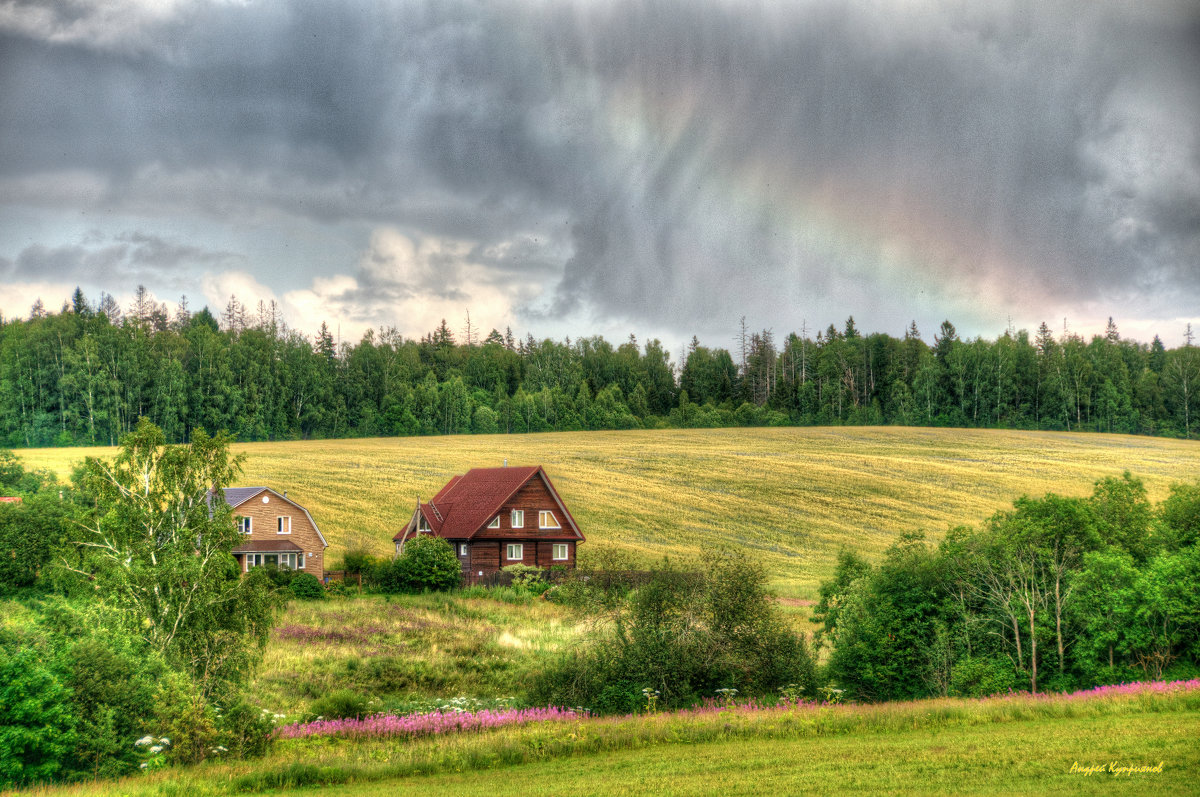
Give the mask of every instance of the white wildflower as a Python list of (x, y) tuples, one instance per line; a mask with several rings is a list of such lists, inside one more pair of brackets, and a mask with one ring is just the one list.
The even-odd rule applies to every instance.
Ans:
[(148, 735), (139, 739), (135, 742), (135, 746), (145, 746), (153, 743), (154, 739), (152, 736)]
[(149, 752), (153, 754), (160, 753), (164, 748), (160, 745), (156, 745), (149, 748)]

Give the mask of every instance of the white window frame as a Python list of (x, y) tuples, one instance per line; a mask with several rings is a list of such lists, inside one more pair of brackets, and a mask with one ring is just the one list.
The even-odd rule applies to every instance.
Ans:
[(423, 513), (420, 513), (417, 528), (418, 533), (423, 532), (428, 532), (432, 531), (430, 524)]
[[(565, 543), (556, 543), (552, 545), (552, 561), (567, 561), (569, 558), (569, 544)], [(562, 556), (558, 555), (561, 549)]]
[[(553, 512), (549, 510), (541, 510), (539, 513), (539, 529), (559, 529), (561, 526)], [(553, 525), (546, 523), (545, 519), (548, 515), (552, 522), (553, 520)]]
[(245, 569), (246, 573), (251, 568), (265, 565), (267, 556), (275, 556), (277, 567), (285, 569), (305, 569), (304, 560), (305, 556), (303, 552), (279, 552), (275, 553), (253, 552), (245, 555)]
[(468, 543), (460, 543), (459, 550), (459, 555), (464, 557), (468, 555)]
[(286, 535), (290, 535), (292, 530), (291, 527), (291, 516), (277, 516), (277, 534)]
[[(523, 543), (509, 543), (506, 547), (506, 561), (523, 561)], [(515, 549), (516, 556), (512, 555)]]
[(252, 534), (252, 517), (248, 516), (241, 516), (239, 519), (239, 530), (246, 535)]
[(499, 529), (501, 526), (501, 518), (499, 514), (488, 524), (487, 528), (492, 529)]
[(524, 528), (524, 510), (512, 509), (510, 517), (511, 523), (511, 527), (515, 529), (520, 528)]

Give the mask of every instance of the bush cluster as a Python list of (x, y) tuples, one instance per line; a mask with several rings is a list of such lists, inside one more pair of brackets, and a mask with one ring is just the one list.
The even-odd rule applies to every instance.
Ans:
[(375, 588), (386, 593), (405, 593), (449, 590), (461, 585), (461, 565), (452, 547), (446, 540), (429, 535), (418, 535), (405, 541), (403, 554), (393, 560), (376, 564), (372, 570), (370, 581)]
[(593, 588), (597, 593), (584, 601), (590, 606), (611, 605), (611, 629), (593, 633), (586, 641), (540, 673), (530, 690), (533, 703), (584, 706), (598, 713), (623, 713), (647, 708), (647, 702), (660, 707), (681, 707), (729, 688), (744, 696), (776, 694), (789, 685), (809, 694), (814, 685), (814, 666), (805, 639), (788, 627), (765, 588), (765, 570), (741, 551), (711, 550), (702, 558), (699, 570), (682, 569), (666, 561), (652, 570), (647, 579), (616, 602), (581, 580), (566, 588), (581, 594)]
[(142, 419), (110, 463), (90, 459), (77, 469), (71, 485), (60, 485), (44, 475), (27, 473), (0, 451), (0, 492), (20, 494), (21, 503), (0, 503), (0, 595), (19, 594), (24, 616), (0, 629), (0, 789), (49, 781), (118, 776), (171, 763), (261, 754), (271, 741), (274, 715), (246, 704), (242, 690), (260, 656), (281, 598), (271, 576), (288, 580), (293, 594), (322, 594), (320, 585), (312, 575), (270, 573), (258, 568), (243, 577), (230, 551), (240, 538), (226, 505), (200, 500), (211, 485), (228, 483), (240, 467), (223, 435), (212, 439), (198, 429), (189, 446), (166, 446), (161, 431)]
[(1200, 484), (1176, 484), (1158, 507), (1149, 503), (1143, 483), (1128, 474), (1096, 482), (1090, 498), (1067, 498), (1051, 494), (1038, 499), (1022, 498), (978, 528), (953, 528), (938, 546), (928, 545), (920, 534), (902, 537), (874, 567), (851, 553), (842, 553), (833, 579), (823, 584), (812, 620), (822, 626), (817, 639), (830, 647), (826, 676), (856, 699), (876, 701), (950, 695), (977, 697), (1012, 691), (1065, 691), (1136, 680), (1185, 679), (1200, 675), (1200, 546), (1196, 545), (1200, 514)]
[[(229, 707), (222, 710), (220, 702), (201, 698), (196, 683), (135, 636), (120, 631), (93, 608), (82, 612), (64, 601), (56, 604), (39, 626), (0, 638), (0, 779), (0, 786), (22, 786), (44, 781), (118, 777), (137, 771), (150, 755), (165, 762), (193, 763), (208, 758), (262, 755), (270, 744), (274, 719), (228, 691)], [(150, 736), (161, 750), (154, 751), (136, 741)]]

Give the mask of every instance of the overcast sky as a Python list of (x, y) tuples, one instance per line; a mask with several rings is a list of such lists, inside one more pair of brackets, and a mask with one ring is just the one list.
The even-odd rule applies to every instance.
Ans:
[(945, 317), (967, 335), (997, 336), (1009, 325), (1097, 332), (1111, 314), (1125, 336), (1179, 345), (1186, 321), (1200, 326), (1200, 2), (732, 2), (378, 2), (0, 1), (0, 312), (23, 317), (38, 296), (55, 310), (78, 284), (93, 301), (103, 289), (126, 302), (140, 283), (173, 307), (180, 294), (219, 313), (232, 293), (248, 304), (275, 298), (292, 326), (311, 334), (323, 319), (349, 340), (380, 324), (416, 337), (446, 319), (543, 335), (659, 336), (674, 350), (694, 333), (709, 345), (729, 346), (739, 319), (780, 334), (855, 318), (860, 329), (898, 334), (914, 319), (927, 341)]

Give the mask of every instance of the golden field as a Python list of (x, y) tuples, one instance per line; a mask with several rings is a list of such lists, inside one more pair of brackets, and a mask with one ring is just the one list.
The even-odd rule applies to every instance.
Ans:
[[(330, 544), (327, 560), (334, 567), (344, 549), (362, 547), (382, 556), (392, 551), (391, 537), (408, 520), (417, 498), (429, 499), (451, 476), (477, 466), (543, 464), (588, 538), (580, 556), (603, 546), (618, 546), (644, 556), (691, 555), (707, 543), (726, 542), (757, 551), (770, 568), (775, 588), (786, 595), (814, 597), (818, 582), (830, 574), (839, 549), (846, 546), (877, 556), (902, 532), (923, 529), (938, 538), (949, 526), (978, 522), (1023, 494), (1087, 495), (1094, 480), (1128, 471), (1145, 480), (1152, 500), (1164, 498), (1169, 484), (1200, 476), (1200, 443), (1122, 435), (887, 427), (839, 427), (588, 432), (283, 442), (237, 444), (236, 450), (246, 455), (244, 485), (268, 485), (308, 507)], [(27, 449), (18, 453), (28, 466), (52, 469), (63, 479), (84, 455), (111, 456), (113, 449)]]

